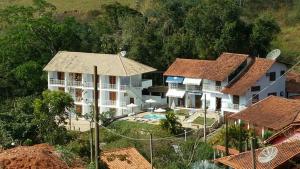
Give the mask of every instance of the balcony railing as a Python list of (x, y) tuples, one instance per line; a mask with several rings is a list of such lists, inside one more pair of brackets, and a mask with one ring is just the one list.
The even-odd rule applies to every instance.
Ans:
[(83, 85), (82, 82), (83, 81), (67, 81), (68, 86), (76, 86), (81, 87)]
[(65, 84), (65, 80), (54, 79), (50, 79), (50, 84), (55, 85), (64, 85)]
[(222, 86), (215, 86), (213, 85), (203, 84), (203, 90), (215, 91), (220, 92), (222, 90)]
[(116, 84), (112, 84), (102, 83), (101, 85), (101, 89), (111, 89), (116, 90), (117, 89), (117, 85)]
[(116, 101), (114, 100), (105, 100), (101, 102), (103, 103), (102, 104), (105, 106), (116, 106)]
[(181, 85), (177, 86), (179, 85), (170, 85), (169, 89), (170, 88), (171, 89), (184, 90), (185, 90), (185, 86)]
[(194, 85), (188, 85), (187, 88), (188, 91), (201, 91), (202, 90), (202, 86)]
[(240, 108), (240, 106), (241, 105), (237, 104), (228, 103), (227, 106), (228, 109), (239, 110)]

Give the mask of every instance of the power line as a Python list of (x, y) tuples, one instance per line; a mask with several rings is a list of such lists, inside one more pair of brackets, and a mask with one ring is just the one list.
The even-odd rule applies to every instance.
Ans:
[[(108, 131), (109, 132), (116, 135), (130, 140), (143, 141), (149, 141), (149, 139), (144, 139), (131, 137), (124, 135), (118, 133), (113, 131), (110, 129), (106, 127), (101, 125), (101, 127), (102, 127)], [(178, 134), (179, 135), (176, 135), (168, 137), (164, 137), (152, 139), (153, 141), (168, 140), (174, 140), (185, 139), (183, 138), (176, 138), (176, 137), (184, 135), (188, 133), (194, 132), (192, 131), (194, 130), (190, 130), (190, 131)]]

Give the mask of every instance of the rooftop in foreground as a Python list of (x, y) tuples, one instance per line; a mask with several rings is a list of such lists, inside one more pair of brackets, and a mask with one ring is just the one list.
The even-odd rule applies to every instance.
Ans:
[(231, 115), (230, 118), (236, 119), (240, 119), (244, 121), (248, 122), (257, 126), (266, 127), (270, 129), (277, 130), (279, 130), (293, 123), (299, 123), (300, 121), (300, 101), (298, 100), (288, 99), (280, 97), (274, 96), (270, 96), (258, 102), (243, 110), (238, 113)]
[[(256, 168), (259, 169), (271, 169), (281, 167), (287, 162), (293, 158), (300, 154), (300, 141), (295, 141), (293, 142), (287, 142), (275, 145), (274, 146), (278, 151), (277, 155), (270, 161), (265, 163), (263, 163), (259, 162), (258, 158), (260, 154), (263, 150), (264, 148), (257, 149), (255, 150), (256, 162)], [(251, 151), (246, 151), (248, 152), (244, 152), (237, 155), (233, 155), (220, 158), (215, 160), (215, 162), (221, 163), (232, 168), (237, 169), (242, 169), (240, 168), (247, 169), (251, 169), (253, 168), (252, 164), (252, 160)]]
[(108, 151), (104, 151), (101, 155), (101, 160), (106, 163), (108, 168), (111, 169), (122, 169), (120, 168), (129, 169), (151, 169), (151, 164), (134, 148), (123, 148), (121, 149), (112, 150)]

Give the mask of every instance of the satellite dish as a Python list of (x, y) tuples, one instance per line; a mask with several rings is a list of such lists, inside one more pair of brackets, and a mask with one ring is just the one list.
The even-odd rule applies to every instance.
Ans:
[(275, 158), (278, 153), (278, 149), (275, 147), (271, 146), (269, 147), (268, 147), (262, 150), (259, 155), (258, 157), (258, 161), (261, 163), (267, 163), (271, 161)]
[(120, 53), (123, 58), (125, 56), (127, 52), (125, 51), (121, 51)]
[(268, 59), (275, 60), (280, 56), (281, 52), (279, 49), (274, 49), (276, 50), (273, 50), (267, 54), (266, 58)]

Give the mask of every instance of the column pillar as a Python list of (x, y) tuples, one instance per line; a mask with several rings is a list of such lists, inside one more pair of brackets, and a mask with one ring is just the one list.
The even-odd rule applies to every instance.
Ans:
[(117, 115), (121, 115), (120, 114), (122, 111), (123, 110), (119, 107), (123, 106), (121, 104), (122, 99), (121, 101), (121, 91), (120, 93), (121, 87), (120, 89), (121, 85), (120, 87), (121, 83), (120, 82), (120, 78), (118, 75), (116, 78), (117, 91), (116, 96), (117, 94), (116, 103), (117, 111)]

